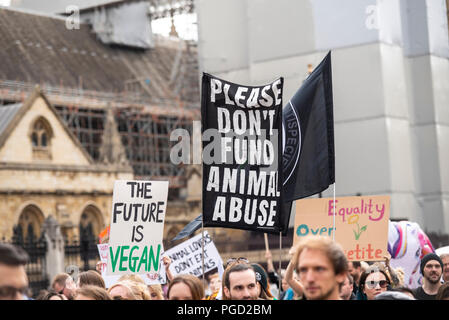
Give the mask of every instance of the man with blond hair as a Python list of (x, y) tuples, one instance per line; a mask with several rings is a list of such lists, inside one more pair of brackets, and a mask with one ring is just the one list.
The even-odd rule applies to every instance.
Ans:
[(307, 236), (302, 239), (295, 248), (291, 263), (295, 266), (301, 282), (304, 288), (304, 294), (308, 300), (341, 300), (340, 295), (340, 288), (343, 284), (346, 278), (348, 270), (348, 263), (345, 255), (340, 245), (332, 241), (329, 237), (319, 236)]

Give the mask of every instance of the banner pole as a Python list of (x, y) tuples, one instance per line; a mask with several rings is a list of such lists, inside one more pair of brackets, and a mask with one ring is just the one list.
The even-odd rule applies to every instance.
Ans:
[(333, 219), (333, 241), (335, 241), (336, 225), (336, 221), (335, 223), (337, 211), (336, 210), (336, 198), (335, 183), (334, 181), (333, 188), (333, 206), (334, 210)]
[(280, 232), (279, 235), (279, 262), (278, 279), (278, 300), (280, 300), (281, 294), (282, 283), (281, 274), (282, 252), (282, 232)]
[(269, 247), (267, 233), (264, 233), (265, 247), (265, 248), (267, 252), (269, 251)]

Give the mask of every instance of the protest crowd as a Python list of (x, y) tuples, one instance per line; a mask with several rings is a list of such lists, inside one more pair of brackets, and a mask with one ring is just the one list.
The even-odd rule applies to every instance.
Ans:
[[(422, 285), (412, 289), (404, 285), (404, 272), (402, 267), (391, 268), (389, 256), (385, 256), (383, 261), (370, 262), (360, 261), (348, 261), (340, 245), (329, 237), (312, 235), (304, 238), (290, 250), (291, 256), (287, 269), (278, 272), (274, 269), (271, 252), (266, 252), (268, 271), (259, 264), (253, 263), (244, 257), (230, 259), (225, 262), (222, 278), (216, 273), (210, 273), (206, 284), (198, 277), (188, 274), (180, 274), (173, 276), (169, 268), (172, 261), (167, 255), (162, 260), (167, 275), (167, 283), (163, 285), (159, 284), (147, 285), (141, 276), (134, 274), (123, 275), (114, 283), (107, 288), (99, 269), (81, 272), (75, 281), (68, 273), (62, 273), (55, 276), (48, 290), (42, 290), (35, 300), (449, 300), (449, 254), (442, 254), (428, 253), (421, 259), (420, 268), (422, 275)], [(28, 288), (28, 278), (24, 268), (29, 258), (26, 252), (19, 247), (8, 244), (0, 244), (0, 299), (30, 299)]]

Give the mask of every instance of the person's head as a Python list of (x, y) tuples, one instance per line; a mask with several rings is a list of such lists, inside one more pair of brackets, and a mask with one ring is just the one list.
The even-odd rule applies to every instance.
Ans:
[[(403, 287), (404, 285), (405, 272), (403, 268), (401, 267), (396, 267), (398, 268), (394, 268), (394, 273), (395, 271), (398, 280), (398, 284), (395, 286), (399, 287)], [(390, 279), (391, 281), (391, 276)]]
[(361, 276), (360, 281), (359, 287), (361, 292), (365, 295), (367, 300), (373, 300), (379, 294), (383, 292), (387, 291), (387, 288), (390, 283), (388, 276), (385, 271), (376, 266), (371, 266), (364, 271)]
[(344, 300), (349, 300), (353, 291), (353, 285), (354, 281), (352, 276), (348, 273), (346, 278), (340, 290), (340, 297)]
[(189, 274), (182, 274), (173, 278), (169, 285), (167, 293), (167, 298), (170, 300), (203, 300), (204, 296), (203, 282), (194, 276)]
[(51, 287), (53, 290), (61, 294), (64, 294), (69, 300), (74, 298), (74, 296), (76, 292), (76, 285), (73, 279), (69, 274), (65, 273), (61, 273), (56, 275), (53, 279)]
[(443, 264), (443, 278), (444, 282), (449, 282), (449, 254), (443, 254), (439, 256)]
[(422, 258), (420, 266), (420, 270), (423, 276), (423, 281), (425, 281), (429, 284), (435, 285), (439, 283), (443, 270), (443, 263), (439, 256), (434, 253), (429, 253)]
[(48, 290), (50, 291), (45, 290), (41, 292), (40, 293), (36, 299), (37, 300), (68, 300), (66, 296), (62, 294), (58, 293), (53, 290)]
[(156, 284), (152, 285), (148, 285), (149, 293), (150, 291), (151, 300), (165, 300), (162, 287), (160, 284)]
[(375, 296), (374, 300), (416, 300), (415, 298), (405, 293), (397, 291), (392, 290), (390, 291), (385, 291), (380, 293)]
[(256, 274), (256, 278), (259, 292), (258, 297), (264, 299), (273, 299), (273, 296), (270, 290), (270, 285), (269, 285), (267, 272), (265, 270), (261, 265), (256, 263), (252, 263), (251, 265), (253, 268)]
[(145, 282), (141, 276), (134, 274), (126, 274), (121, 276), (118, 281), (122, 281), (126, 280), (127, 281), (131, 281), (140, 283), (145, 284)]
[(211, 293), (213, 293), (220, 290), (222, 283), (221, 279), (218, 273), (215, 273), (209, 276), (209, 286)]
[(120, 277), (118, 281), (121, 282), (126, 282), (132, 291), (137, 300), (151, 300), (151, 295), (149, 289), (145, 283), (145, 282), (141, 276), (134, 274), (128, 274)]
[(255, 270), (249, 264), (245, 263), (240, 263), (232, 266), (224, 272), (223, 287), (223, 294), (224, 300), (254, 300), (258, 299), (258, 292), (256, 276)]
[(131, 282), (131, 288), (134, 294), (137, 298), (139, 300), (151, 300), (151, 295), (150, 291), (148, 287), (145, 283), (135, 282)]
[(291, 262), (295, 267), (300, 280), (304, 287), (304, 293), (307, 299), (312, 300), (336, 300), (340, 299), (339, 294), (339, 290), (346, 277), (348, 267), (348, 263), (341, 246), (328, 237), (322, 236), (307, 236), (302, 239), (295, 248), (295, 251)]
[(248, 259), (244, 257), (239, 257), (237, 258), (230, 258), (226, 261), (225, 265), (225, 269), (227, 269), (235, 265), (236, 264), (244, 263), (248, 264), (250, 263)]
[(360, 276), (362, 272), (361, 264), (360, 261), (348, 261), (348, 270), (349, 274), (353, 277), (354, 282), (357, 284), (360, 278)]
[(0, 300), (23, 300), (28, 291), (28, 286), (29, 284), (27, 275), (25, 270), (25, 266), (29, 259), (28, 255), (22, 248), (8, 244), (0, 244)]
[(138, 297), (135, 296), (131, 287), (132, 285), (133, 284), (128, 281), (124, 280), (125, 281), (120, 281), (112, 285), (107, 291), (114, 301), (115, 300), (138, 300)]
[(76, 294), (74, 299), (77, 300), (112, 300), (112, 299), (108, 292), (103, 288), (99, 287), (95, 285), (83, 285), (83, 286), (77, 289)]
[(437, 293), (436, 300), (449, 300), (449, 282), (447, 282), (440, 286)]
[(77, 287), (80, 288), (86, 285), (94, 285), (99, 287), (105, 289), (105, 283), (103, 278), (98, 272), (91, 270), (87, 270), (89, 271), (82, 272), (79, 274)]
[(409, 288), (404, 286), (397, 286), (399, 287), (395, 287), (392, 291), (400, 292), (409, 296), (410, 298), (415, 299), (415, 297), (412, 289)]

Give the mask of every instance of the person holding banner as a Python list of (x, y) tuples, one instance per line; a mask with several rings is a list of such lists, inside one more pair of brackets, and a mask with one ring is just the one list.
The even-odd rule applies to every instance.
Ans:
[(304, 294), (308, 300), (341, 300), (340, 295), (340, 288), (344, 283), (348, 270), (348, 266), (347, 259), (340, 245), (333, 241), (330, 237), (313, 235), (302, 238), (295, 248), (294, 254), (290, 263), (295, 266), (301, 282), (304, 288)]
[(285, 272), (284, 279), (285, 281), (298, 299), (302, 299), (304, 296), (304, 287), (300, 281), (296, 278), (294, 274), (295, 265), (291, 260)]

